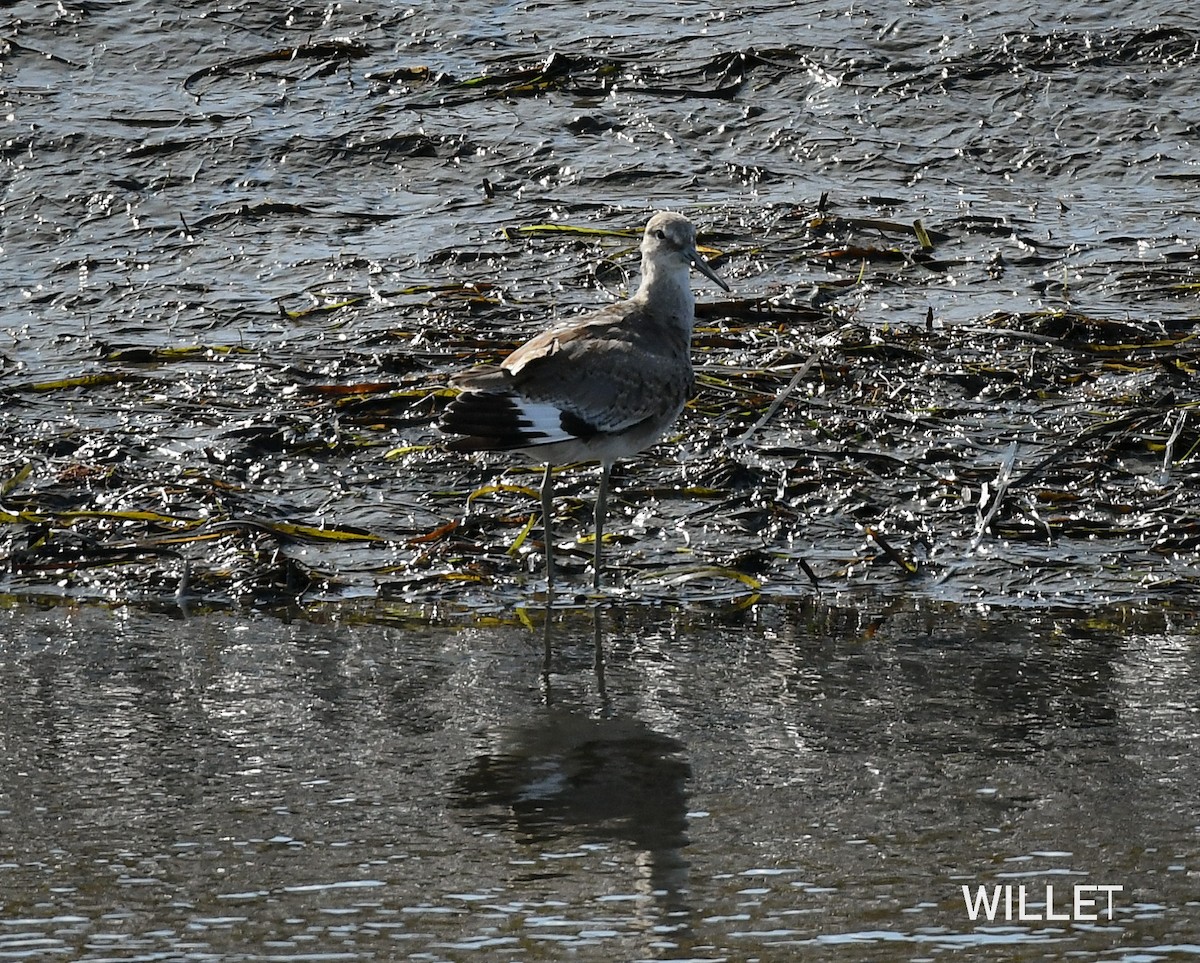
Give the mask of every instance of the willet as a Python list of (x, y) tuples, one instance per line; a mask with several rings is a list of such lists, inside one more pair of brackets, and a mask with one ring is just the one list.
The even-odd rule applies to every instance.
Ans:
[(549, 589), (553, 589), (552, 466), (580, 462), (599, 461), (601, 472), (594, 516), (593, 588), (600, 590), (602, 538), (610, 470), (615, 460), (633, 455), (653, 444), (679, 416), (694, 387), (690, 348), (696, 308), (688, 274), (691, 264), (726, 291), (731, 290), (697, 251), (695, 228), (685, 216), (670, 212), (657, 212), (647, 223), (641, 244), (641, 283), (632, 298), (556, 325), (517, 348), (498, 365), (478, 366), (451, 379), (460, 391), (442, 417), (441, 430), (460, 436), (447, 444), (454, 451), (516, 451), (546, 464), (540, 493)]

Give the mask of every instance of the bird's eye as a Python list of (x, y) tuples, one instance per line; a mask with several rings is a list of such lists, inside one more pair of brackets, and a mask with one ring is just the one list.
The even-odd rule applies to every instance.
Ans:
[(665, 230), (659, 229), (654, 232), (654, 236), (660, 240), (666, 240), (666, 235)]

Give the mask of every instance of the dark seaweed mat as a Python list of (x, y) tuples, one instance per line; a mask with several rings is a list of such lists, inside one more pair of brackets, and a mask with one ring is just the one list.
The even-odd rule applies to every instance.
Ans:
[[(905, 48), (886, 25), (817, 46), (754, 47), (697, 56), (690, 29), (666, 44), (656, 26), (635, 22), (614, 49), (432, 49), (441, 69), (395, 51), (406, 24), (354, 6), (354, 38), (335, 36), (324, 9), (297, 7), (284, 18), (260, 6), (234, 3), (235, 45), (215, 44), (204, 18), (171, 22), (173, 44), (122, 49), (187, 92), (189, 108), (119, 109), (62, 135), (56, 96), (42, 97), (50, 123), (20, 126), (3, 148), (8, 169), (70, 175), (68, 192), (15, 191), (5, 233), (56, 264), (30, 295), (35, 317), (103, 320), (58, 338), (48, 374), (20, 380), (25, 350), (0, 358), (1, 590), (26, 595), (267, 604), (359, 593), (492, 606), (537, 594), (540, 553), (510, 550), (535, 505), (526, 492), (483, 493), (463, 519), (466, 496), (498, 480), (528, 485), (531, 475), (445, 456), (432, 429), (449, 369), (499, 355), (559, 313), (621, 291), (632, 241), (493, 232), (496, 223), (529, 228), (533, 210), (576, 222), (635, 230), (644, 214), (630, 199), (693, 197), (698, 169), (652, 152), (604, 161), (613, 131), (644, 141), (681, 128), (717, 204), (698, 211), (731, 279), (752, 279), (769, 297), (708, 305), (697, 340), (701, 388), (676, 437), (619, 473), (614, 578), (649, 598), (786, 595), (867, 585), (967, 600), (1093, 604), (1115, 598), (1166, 598), (1196, 582), (1195, 249), (1184, 240), (1102, 223), (1083, 245), (1034, 204), (999, 215), (963, 210), (917, 227), (890, 219), (914, 201), (905, 195), (731, 206), (748, 189), (765, 198), (869, 177), (881, 163), (919, 179), (1021, 176), (1070, 195), (1078, 169), (1113, 178), (1196, 178), (1186, 162), (1162, 174), (1162, 137), (1190, 127), (1174, 106), (1200, 50), (1191, 26), (982, 30), (969, 41)], [(73, 90), (94, 53), (82, 28), (106, 6), (10, 22), (5, 69), (34, 72), (21, 94)], [(326, 231), (371, 247), (373, 226), (398, 222), (419, 241), (458, 219), (476, 225), (483, 241), (457, 237), (402, 268), (352, 255), (239, 273), (236, 251), (273, 250)], [(415, 218), (401, 203), (366, 204), (357, 174), (394, 180), (398, 165), (444, 205)], [(267, 196), (246, 173), (247, 157), (268, 176), (300, 157), (329, 175), (304, 197)], [(926, 320), (923, 303), (951, 273), (987, 307)], [(592, 478), (565, 475), (561, 512), (584, 532)], [(589, 166), (579, 176), (544, 148), (547, 123), (571, 135)], [(747, 91), (770, 91), (770, 106), (813, 103), (794, 125), (755, 107)], [(823, 90), (849, 90), (865, 107), (852, 121)], [(569, 568), (582, 571), (588, 547), (561, 545)], [(921, 306), (880, 317), (871, 298)], [(1030, 314), (1022, 288), (1058, 308)], [(699, 104), (725, 121), (692, 125)], [(774, 417), (744, 436), (776, 400)], [(224, 130), (249, 110), (256, 123)], [(970, 108), (949, 130), (946, 112)]]
[[(1200, 527), (1198, 341), (1187, 324), (1089, 317), (1071, 310), (996, 315), (945, 327), (933, 314), (890, 328), (855, 318), (854, 293), (859, 286), (904, 285), (928, 272), (931, 255), (903, 225), (832, 214), (825, 208), (771, 212), (771, 228), (756, 232), (755, 256), (803, 257), (813, 266), (853, 263), (853, 282), (831, 270), (807, 292), (703, 304), (695, 342), (700, 388), (676, 435), (617, 473), (611, 580), (643, 598), (747, 599), (871, 587), (987, 602), (1082, 604), (1172, 596), (1197, 585)], [(396, 290), (372, 301), (353, 292), (319, 292), (280, 307), (292, 317), (326, 316), (324, 336), (272, 347), (93, 345), (94, 361), (80, 377), (7, 386), (0, 454), (5, 482), (0, 547), (4, 592), (166, 603), (271, 605), (360, 594), (488, 607), (536, 598), (543, 583), (538, 527), (516, 552), (510, 550), (536, 509), (531, 471), (506, 461), (475, 462), (441, 451), (434, 423), (446, 400), (445, 376), (467, 362), (494, 359), (529, 333), (538, 306), (509, 304), (486, 284), (469, 282)], [(488, 241), (489, 261), (534, 252), (563, 264), (629, 262), (630, 240), (533, 229)], [(590, 548), (569, 538), (586, 532), (594, 478), (570, 471), (561, 480), (559, 556), (580, 587)], [(727, 249), (721, 268), (735, 278), (746, 239), (719, 224), (705, 241)], [(431, 254), (431, 263), (473, 259), (453, 248)]]

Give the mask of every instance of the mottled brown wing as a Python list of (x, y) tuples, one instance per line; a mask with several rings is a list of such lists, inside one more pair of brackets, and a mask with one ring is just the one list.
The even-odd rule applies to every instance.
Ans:
[(681, 367), (677, 360), (681, 352), (686, 356), (689, 347), (677, 334), (631, 309), (628, 302), (590, 315), (581, 322), (544, 332), (512, 353), (500, 366), (510, 375), (509, 388), (528, 399), (560, 408), (600, 432), (615, 433), (639, 423), (658, 411), (679, 409), (691, 393), (692, 382), (690, 367)]

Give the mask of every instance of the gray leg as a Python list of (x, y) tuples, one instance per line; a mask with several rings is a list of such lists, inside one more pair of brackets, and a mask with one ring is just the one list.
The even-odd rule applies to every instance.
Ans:
[(552, 534), (552, 501), (553, 497), (552, 482), (552, 464), (546, 463), (541, 491), (543, 534), (545, 550), (548, 587), (548, 592), (552, 591), (554, 582), (553, 535)]
[(594, 561), (593, 586), (595, 591), (599, 592), (601, 588), (602, 558), (603, 529), (606, 510), (608, 481), (612, 465), (611, 461), (601, 462), (601, 474), (598, 493), (595, 507), (594, 526)]

